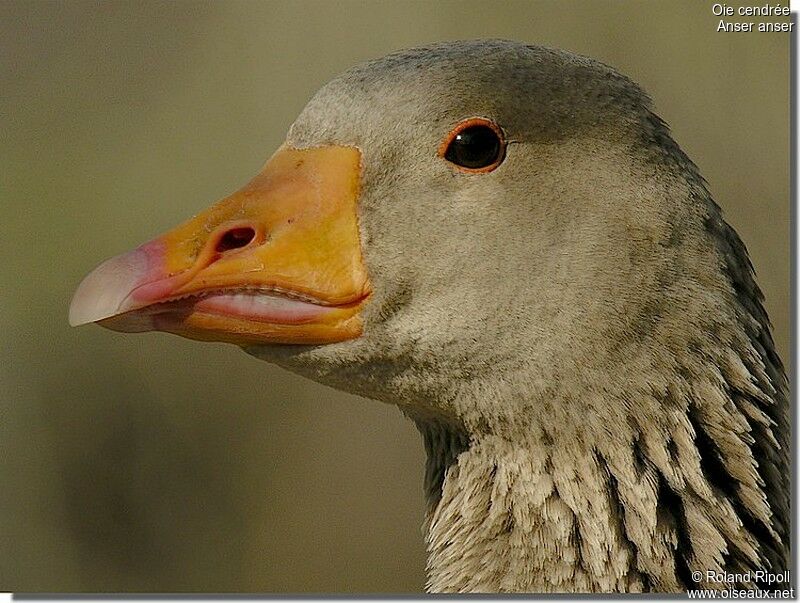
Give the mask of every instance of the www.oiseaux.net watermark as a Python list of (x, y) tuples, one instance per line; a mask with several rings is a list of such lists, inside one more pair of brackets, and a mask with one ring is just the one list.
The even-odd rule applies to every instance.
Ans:
[(704, 583), (707, 587), (703, 589), (693, 589), (688, 591), (689, 598), (696, 599), (764, 599), (768, 598), (779, 599), (795, 599), (795, 590), (790, 584), (789, 571), (774, 573), (762, 570), (758, 570), (741, 573), (720, 572), (712, 570), (704, 571), (693, 571), (691, 576), (693, 581), (698, 584)]

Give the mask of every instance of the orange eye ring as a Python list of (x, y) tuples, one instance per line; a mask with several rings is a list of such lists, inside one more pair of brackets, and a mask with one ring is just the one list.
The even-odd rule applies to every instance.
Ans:
[[(473, 117), (462, 120), (452, 129), (439, 146), (437, 154), (459, 170), (465, 173), (475, 174), (491, 172), (499, 166), (505, 158), (507, 144), (504, 132), (494, 121), (481, 117)], [(486, 164), (473, 167), (461, 164), (453, 156), (454, 145), (462, 141), (466, 131), (474, 132), (487, 129), (491, 131), (496, 139), (493, 144), (497, 145), (491, 149), (487, 149)], [(484, 139), (491, 143), (490, 139), (485, 136), (488, 132), (484, 132)]]

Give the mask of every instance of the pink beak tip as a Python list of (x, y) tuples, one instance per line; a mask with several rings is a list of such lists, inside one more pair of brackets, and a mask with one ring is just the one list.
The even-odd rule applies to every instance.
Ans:
[(130, 252), (110, 258), (101, 264), (84, 278), (73, 296), (69, 310), (69, 325), (78, 326), (106, 319), (126, 311), (131, 304), (128, 298), (133, 290), (148, 277), (151, 267), (150, 254), (141, 247)]

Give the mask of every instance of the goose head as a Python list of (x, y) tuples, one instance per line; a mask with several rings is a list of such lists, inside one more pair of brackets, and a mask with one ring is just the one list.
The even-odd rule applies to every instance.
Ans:
[[(456, 561), (459, 529), (475, 547), (483, 519), (470, 526), (451, 508), (463, 489), (485, 482), (494, 505), (519, 510), (521, 492), (497, 495), (497, 475), (524, 475), (564, 502), (577, 527), (592, 516), (589, 494), (568, 494), (567, 473), (575, 487), (609, 493), (620, 509), (607, 531), (588, 544), (610, 552), (607, 537), (630, 545), (616, 567), (575, 569), (553, 582), (531, 577), (533, 570), (507, 582), (507, 589), (673, 590), (688, 586), (690, 569), (724, 568), (723, 549), (742, 566), (782, 558), (781, 479), (757, 464), (783, 462), (785, 384), (744, 246), (720, 215), (694, 165), (675, 144), (638, 85), (606, 66), (565, 52), (503, 41), (475, 41), (434, 45), (396, 53), (349, 70), (320, 89), (291, 126), (286, 141), (249, 185), (172, 231), (97, 268), (77, 289), (69, 315), (73, 325), (94, 322), (121, 331), (163, 330), (196, 339), (237, 344), (248, 353), (331, 386), (397, 405), (421, 427), (430, 454), (428, 483), (432, 588), (436, 590), (503, 590), (500, 574), (470, 582), (475, 570)], [(543, 545), (542, 560), (568, 544)], [(705, 513), (705, 523), (687, 520), (693, 512)], [(658, 523), (674, 513), (671, 529)], [(719, 494), (728, 478), (735, 486)]]

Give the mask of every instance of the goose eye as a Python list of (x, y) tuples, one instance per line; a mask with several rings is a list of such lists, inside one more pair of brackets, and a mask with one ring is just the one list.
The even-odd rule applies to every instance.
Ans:
[(440, 155), (466, 172), (487, 172), (496, 168), (504, 160), (505, 144), (503, 133), (497, 125), (487, 119), (479, 118), (473, 118), (459, 123), (450, 133), (440, 149)]

